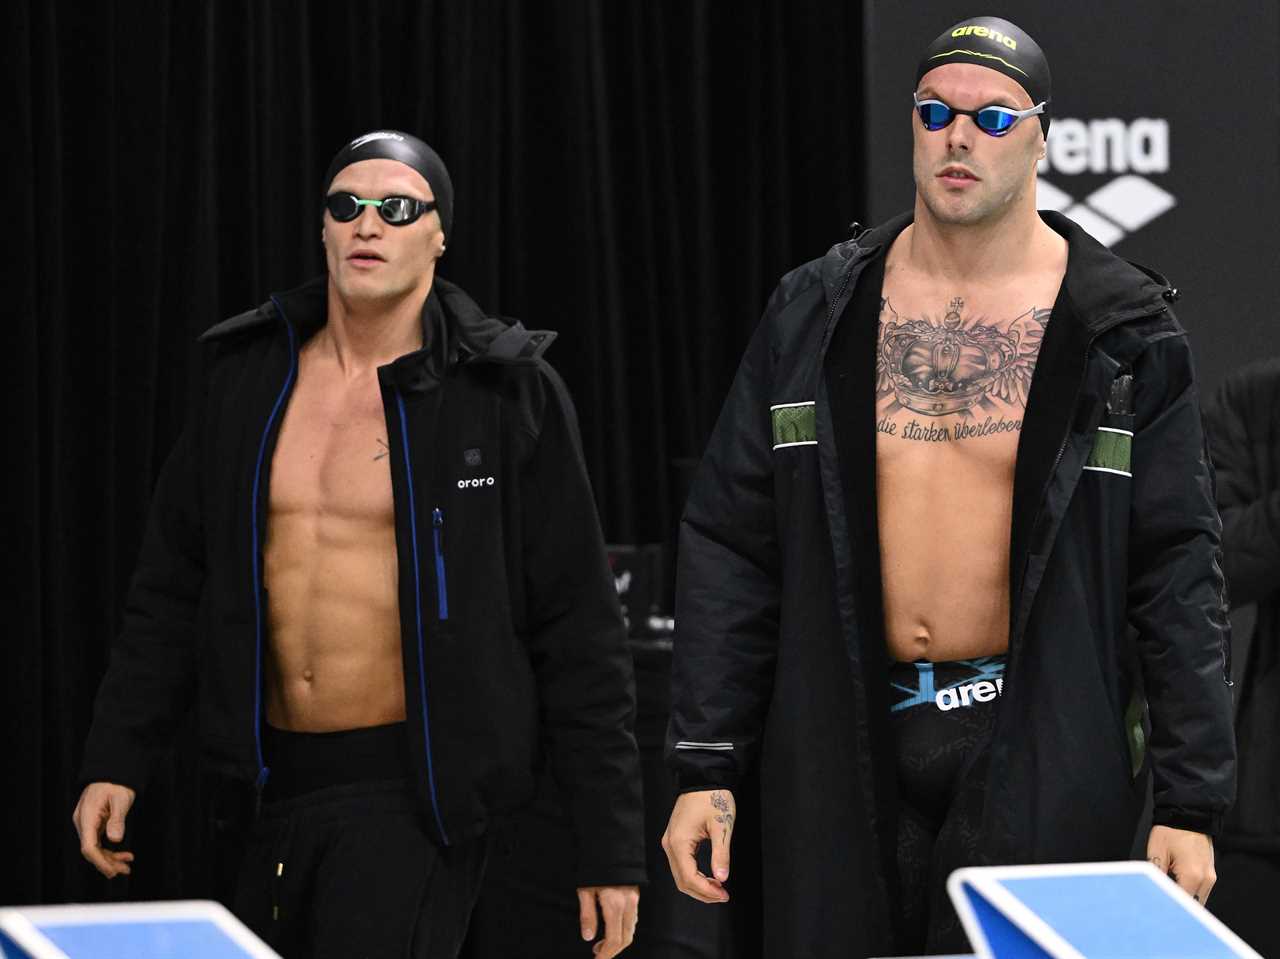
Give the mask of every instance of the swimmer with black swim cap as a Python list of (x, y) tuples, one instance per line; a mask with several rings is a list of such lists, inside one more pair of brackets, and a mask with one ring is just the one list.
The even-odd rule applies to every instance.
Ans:
[(445, 164), (433, 149), (414, 135), (395, 130), (376, 130), (353, 139), (336, 154), (324, 175), (324, 226), (322, 232), (330, 283), (337, 299), (348, 305), (425, 297), (432, 286), (436, 263), (453, 231), (453, 187)]
[[(1034, 213), (1036, 165), (1043, 156), (1049, 121), (1051, 77), (1047, 61), (1037, 42), (1015, 24), (1001, 18), (984, 16), (965, 19), (944, 30), (926, 49), (918, 64), (914, 94), (914, 168), (919, 200), (938, 223), (975, 225), (1004, 219), (1016, 207), (1024, 214)], [(1029, 227), (1034, 218), (1021, 217)], [(1035, 117), (1039, 124), (1022, 122)]]
[(406, 165), (420, 174), (433, 192), (443, 230), (447, 237), (451, 234), (453, 204), (453, 190), (450, 177), (443, 161), (433, 149), (417, 137), (402, 131), (381, 130), (367, 133), (354, 139), (340, 150), (331, 161), (324, 178), (324, 194), (328, 196), (329, 188), (340, 171), (349, 165), (371, 159), (390, 159)]
[[(1158, 782), (1146, 855), (1202, 901), (1214, 882), (1212, 837), (1232, 799), (1231, 697), (1219, 674), (1221, 569), (1214, 563), (1215, 517), (1190, 357), (1159, 275), (1128, 265), (1063, 213), (1036, 209), (1037, 171), (1049, 125), (1050, 73), (1038, 44), (1008, 21), (980, 16), (949, 26), (920, 59), (911, 114), (915, 208), (835, 245), (828, 254), (784, 275), (747, 353), (688, 497), (677, 602), (682, 636), (673, 653), (668, 763), (681, 786), (662, 842), (678, 889), (705, 903), (729, 901), (732, 836), (747, 829), (764, 836), (765, 913), (785, 917), (765, 935), (765, 955), (782, 959), (834, 943), (824, 954), (920, 956), (963, 953), (970, 944), (945, 888), (955, 870), (996, 860), (1032, 863), (1129, 858), (1142, 808), (1115, 693), (1149, 674), (1151, 741), (1174, 744), (1138, 772)], [(1133, 470), (1089, 462), (1114, 434), (1132, 433)], [(740, 811), (735, 785), (748, 764), (759, 765), (759, 789), (771, 802)], [(1138, 661), (1113, 654), (1129, 622), (1159, 638), (1136, 647)], [(843, 653), (848, 622), (876, 624), (853, 661)], [(815, 815), (825, 816), (824, 841), (796, 855)], [(815, 479), (773, 490), (767, 481), (778, 469)], [(1163, 587), (1185, 571), (1198, 599)], [(1105, 538), (1116, 502), (1129, 512), (1114, 538)], [(704, 531), (744, 531), (734, 550)], [(839, 534), (835, 563), (812, 543)], [(710, 876), (694, 854), (711, 837)], [(764, 554), (792, 558), (785, 569), (755, 561)], [(906, 84), (891, 100), (906, 108)], [(779, 510), (788, 522), (761, 524)], [(1089, 396), (1094, 419), (1080, 422)], [(761, 636), (772, 653), (762, 666)]]

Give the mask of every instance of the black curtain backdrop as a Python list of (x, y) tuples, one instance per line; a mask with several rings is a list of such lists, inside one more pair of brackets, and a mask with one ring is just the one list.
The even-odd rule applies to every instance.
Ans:
[(840, 240), (863, 209), (860, 4), (780, 0), (749, 4), (372, 0), (345, 5), (29, 0), (7, 8), (3, 69), (10, 103), (11, 209), (18, 217), (3, 397), (8, 415), (11, 483), (4, 533), (16, 622), (10, 627), (1, 688), (6, 718), (4, 904), (204, 895), (210, 887), (191, 730), (182, 732), (130, 819), (129, 845), (139, 855), (134, 877), (108, 885), (80, 859), (70, 823), (80, 751), (137, 552), (154, 477), (180, 426), (198, 374), (194, 338), (211, 324), (321, 271), (319, 179), (331, 154), (356, 133), (383, 126), (408, 128), (439, 148), (456, 186), (456, 223), (442, 271), (490, 309), (562, 333), (551, 355), (575, 394), (605, 535), (618, 542), (666, 540), (680, 508), (672, 461), (698, 458), (747, 338), (777, 276)]

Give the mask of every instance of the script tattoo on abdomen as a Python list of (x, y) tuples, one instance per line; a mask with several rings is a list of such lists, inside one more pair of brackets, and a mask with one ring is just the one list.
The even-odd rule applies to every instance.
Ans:
[[(965, 317), (963, 298), (956, 296), (948, 303), (941, 320), (928, 315), (906, 319), (896, 312), (887, 299), (882, 299), (876, 362), (877, 380), (878, 432), (921, 442), (951, 442), (1019, 432), (1033, 373), (1051, 310), (1032, 308), (1012, 320), (992, 323), (984, 317)], [(913, 418), (904, 423), (896, 416), (902, 409), (931, 418), (955, 415), (958, 421), (941, 423)]]

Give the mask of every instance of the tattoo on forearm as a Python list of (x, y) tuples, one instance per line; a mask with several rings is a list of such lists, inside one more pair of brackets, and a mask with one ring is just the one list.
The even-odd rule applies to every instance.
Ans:
[(728, 800), (720, 791), (714, 791), (711, 797), (712, 806), (718, 812), (714, 820), (723, 826), (723, 837), (727, 842), (735, 820)]
[[(941, 320), (925, 315), (919, 318), (901, 317), (886, 298), (882, 298), (876, 363), (877, 431), (882, 434), (922, 442), (946, 442), (975, 439), (1020, 431), (1034, 368), (1051, 310), (1033, 308), (1009, 321), (990, 322), (986, 317), (965, 316), (963, 297), (952, 298)], [(904, 421), (897, 414), (904, 410), (925, 417), (959, 416), (959, 421), (939, 423), (916, 417)]]
[(386, 442), (379, 437), (376, 441), (381, 450), (373, 457), (373, 461), (377, 461), (388, 456), (389, 454), (389, 448)]

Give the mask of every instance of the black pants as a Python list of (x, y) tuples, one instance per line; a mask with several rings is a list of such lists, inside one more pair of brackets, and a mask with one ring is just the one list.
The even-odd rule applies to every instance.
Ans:
[(1280, 927), (1275, 918), (1275, 907), (1280, 894), (1280, 855), (1270, 855), (1227, 848), (1216, 853), (1215, 869), (1218, 878), (1209, 898), (1207, 908), (1260, 954), (1266, 957), (1280, 957)]
[(896, 907), (897, 953), (907, 955), (969, 952), (969, 942), (945, 888), (947, 879), (956, 868), (983, 864), (979, 836), (985, 791), (989, 741), (997, 702), (1002, 692), (1005, 656), (943, 663), (895, 663), (891, 669), (891, 724), (894, 732), (898, 771), (899, 808), (897, 856), (900, 895)]
[[(236, 888), (234, 910), (238, 917), (286, 959), (384, 957), (451, 959), (458, 955), (480, 887), (487, 856), (487, 842), (481, 839), (441, 849), (429, 836), (420, 803), (404, 778), (374, 779), (369, 776), (397, 772), (404, 730), (401, 725), (333, 734), (273, 734), (268, 749), (274, 787), (251, 831)], [(323, 779), (354, 777), (356, 781), (316, 787)]]

